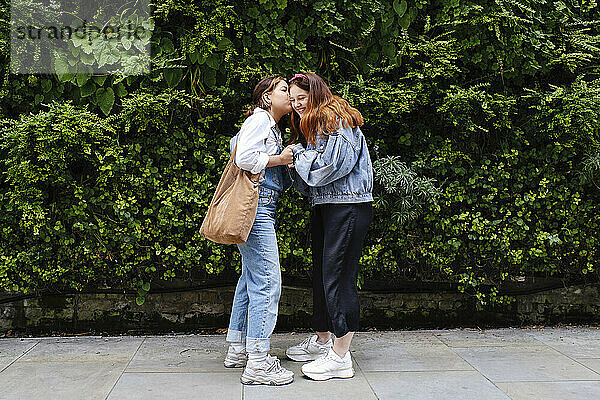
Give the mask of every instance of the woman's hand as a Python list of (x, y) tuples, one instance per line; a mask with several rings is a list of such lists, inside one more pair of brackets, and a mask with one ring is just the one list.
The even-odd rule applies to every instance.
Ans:
[(293, 163), (293, 153), (292, 149), (295, 145), (289, 145), (285, 148), (284, 148), (280, 155), (281, 166), (282, 165), (288, 165)]

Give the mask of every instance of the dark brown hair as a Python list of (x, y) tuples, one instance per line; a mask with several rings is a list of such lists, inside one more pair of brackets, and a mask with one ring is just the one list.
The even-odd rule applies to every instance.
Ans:
[(316, 144), (317, 133), (330, 134), (338, 130), (340, 123), (337, 118), (341, 119), (342, 126), (346, 128), (360, 126), (364, 124), (364, 120), (360, 112), (349, 104), (346, 100), (332, 93), (323, 79), (314, 73), (304, 73), (302, 77), (298, 77), (289, 81), (289, 87), (294, 85), (308, 92), (308, 100), (306, 109), (302, 118), (293, 109), (291, 120), (292, 129), (294, 134), (293, 140), (297, 139), (301, 132), (308, 143)]
[(259, 107), (269, 111), (270, 105), (265, 102), (263, 97), (264, 93), (270, 93), (274, 90), (278, 83), (285, 80), (282, 76), (272, 76), (271, 77), (267, 77), (258, 82), (253, 91), (252, 98), (252, 104), (250, 108), (246, 111), (246, 118), (253, 114), (255, 108)]

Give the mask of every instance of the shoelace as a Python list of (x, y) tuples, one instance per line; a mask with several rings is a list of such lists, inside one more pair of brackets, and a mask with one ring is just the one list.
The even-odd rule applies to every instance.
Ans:
[(312, 338), (312, 336), (311, 336), (307, 338), (302, 342), (301, 341), (300, 346), (304, 348), (308, 348), (309, 345)]
[(280, 372), (283, 368), (280, 363), (279, 359), (273, 356), (267, 355), (267, 362), (271, 365), (267, 368), (267, 372)]

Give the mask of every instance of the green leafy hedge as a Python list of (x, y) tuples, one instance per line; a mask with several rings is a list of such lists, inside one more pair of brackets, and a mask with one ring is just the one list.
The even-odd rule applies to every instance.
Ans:
[[(234, 247), (211, 244), (197, 233), (228, 154), (228, 141), (241, 125), (253, 85), (264, 75), (315, 71), (365, 115), (364, 131), (376, 166), (376, 213), (363, 254), (361, 280), (452, 281), (481, 304), (512, 301), (502, 293), (502, 286), (523, 276), (555, 276), (567, 279), (597, 279), (600, 260), (599, 226), (600, 10), (596, 1), (404, 1), (286, 0), (250, 2), (237, 0), (193, 1), (170, 0), (155, 3), (151, 26), (152, 72), (144, 76), (108, 75), (9, 75), (8, 7), (0, 8), (0, 119), (0, 288), (24, 292), (111, 287), (137, 288), (141, 303), (152, 282), (213, 276), (239, 267), (239, 256)], [(305, 237), (310, 209), (297, 193), (289, 190), (280, 201), (278, 234), (282, 264), (288, 277), (307, 277), (310, 272), (310, 254)], [(88, 62), (107, 62), (93, 50)]]

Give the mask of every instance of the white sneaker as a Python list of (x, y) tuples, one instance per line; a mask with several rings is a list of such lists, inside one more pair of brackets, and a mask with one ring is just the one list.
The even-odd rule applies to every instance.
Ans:
[(267, 360), (259, 363), (248, 362), (241, 377), (242, 384), (259, 385), (259, 384), (272, 385), (283, 385), (291, 383), (294, 379), (294, 373), (281, 366), (280, 361), (277, 357), (267, 355)]
[(294, 361), (308, 361), (315, 360), (326, 355), (333, 345), (333, 334), (327, 343), (324, 344), (317, 342), (318, 336), (314, 334), (307, 338), (299, 344), (291, 347), (286, 350), (287, 357)]
[(246, 365), (248, 357), (247, 352), (244, 350), (240, 352), (236, 352), (233, 346), (230, 345), (223, 365), (227, 368), (232, 368), (243, 367)]
[(331, 348), (326, 356), (325, 356), (302, 366), (301, 370), (303, 374), (309, 378), (320, 381), (332, 378), (352, 378), (355, 373), (352, 364), (351, 356), (349, 350), (343, 358), (339, 357)]

